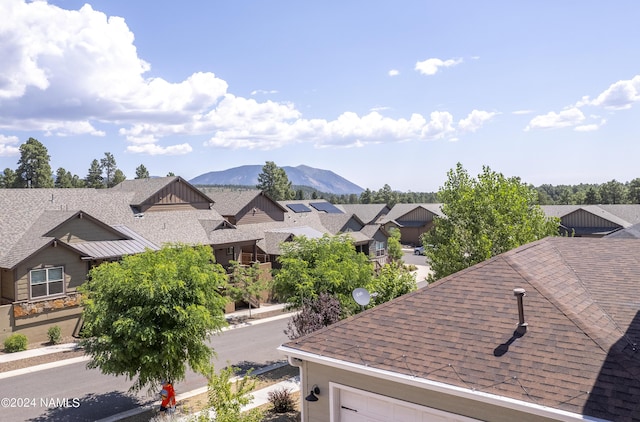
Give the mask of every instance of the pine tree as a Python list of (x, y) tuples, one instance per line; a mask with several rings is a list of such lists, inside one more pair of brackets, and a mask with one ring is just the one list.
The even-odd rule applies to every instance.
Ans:
[(18, 164), (14, 186), (16, 187), (41, 188), (49, 188), (54, 187), (54, 184), (51, 167), (49, 162), (50, 157), (45, 146), (37, 140), (33, 138), (29, 138), (25, 143), (20, 146), (20, 157)]

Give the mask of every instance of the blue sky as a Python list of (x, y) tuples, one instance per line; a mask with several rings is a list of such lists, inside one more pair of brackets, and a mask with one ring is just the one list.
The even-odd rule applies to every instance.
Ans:
[(401, 191), (437, 191), (446, 179), (446, 172), (460, 162), (474, 176), (485, 166), (533, 185), (550, 184), (602, 183), (614, 179), (624, 182), (639, 177), (640, 137), (640, 1), (560, 1), (383, 1), (145, 0), (45, 1), (1, 0), (0, 11), (0, 169), (17, 167), (20, 144), (32, 136), (48, 147), (53, 171), (60, 167), (85, 178), (91, 161), (111, 152), (127, 177), (134, 178), (137, 165), (144, 164), (152, 175), (165, 176), (169, 171), (188, 179), (212, 171), (273, 160), (278, 166), (306, 165), (333, 171), (366, 189), (379, 190), (385, 183)]

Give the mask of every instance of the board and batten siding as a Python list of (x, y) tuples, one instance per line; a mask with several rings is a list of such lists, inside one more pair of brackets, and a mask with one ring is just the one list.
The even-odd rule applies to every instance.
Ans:
[(561, 218), (561, 223), (566, 227), (582, 227), (605, 228), (619, 228), (620, 225), (584, 210), (578, 210), (574, 212), (566, 215)]
[(284, 221), (284, 211), (265, 196), (259, 195), (239, 212), (236, 217), (235, 225), (249, 224), (264, 223), (276, 221)]
[(196, 190), (184, 183), (175, 182), (166, 186), (146, 200), (140, 205), (140, 212), (146, 212), (170, 210), (178, 210), (191, 208), (200, 209), (209, 209), (211, 204), (203, 195), (200, 191)]
[[(330, 383), (335, 383), (409, 403), (484, 421), (501, 422), (550, 422), (555, 420), (494, 405), (484, 402), (454, 396), (418, 387), (336, 368), (304, 360), (300, 368), (302, 372), (300, 391), (301, 391), (301, 404), (304, 408), (302, 412), (303, 416), (302, 422), (340, 422), (331, 418)], [(319, 400), (315, 402), (309, 402), (302, 399), (311, 391), (312, 385), (318, 385), (321, 392), (318, 396)], [(333, 403), (339, 412), (339, 397), (333, 397)]]
[[(29, 286), (30, 280), (29, 278), (31, 270), (36, 269), (48, 268), (62, 266), (64, 269), (64, 293), (75, 292), (79, 286), (86, 281), (88, 269), (88, 265), (86, 261), (81, 260), (77, 254), (62, 245), (52, 246), (46, 248), (22, 262), (16, 267), (17, 287), (17, 293), (14, 301), (25, 301), (30, 300)], [(35, 300), (46, 299), (46, 297), (33, 299)]]
[(432, 222), (435, 214), (430, 211), (426, 209), (421, 207), (416, 208), (397, 219), (398, 222)]

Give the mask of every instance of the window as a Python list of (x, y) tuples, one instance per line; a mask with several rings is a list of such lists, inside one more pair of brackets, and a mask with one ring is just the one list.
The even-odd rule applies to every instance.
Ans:
[(385, 247), (385, 243), (383, 242), (375, 241), (376, 257), (383, 256), (386, 254)]
[(234, 247), (228, 247), (226, 251), (226, 254), (229, 256), (234, 256)]
[(64, 290), (64, 272), (63, 267), (53, 267), (51, 268), (39, 269), (30, 271), (30, 280), (31, 298), (43, 297), (53, 295), (62, 294)]

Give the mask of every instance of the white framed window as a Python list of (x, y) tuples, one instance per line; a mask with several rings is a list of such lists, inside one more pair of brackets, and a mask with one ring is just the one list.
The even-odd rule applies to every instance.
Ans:
[(60, 294), (64, 293), (64, 268), (60, 266), (40, 269), (35, 269), (30, 271), (30, 290), (31, 298), (37, 298)]
[(383, 256), (386, 254), (385, 247), (385, 243), (383, 242), (376, 241), (375, 244), (376, 256)]
[(228, 247), (226, 250), (226, 254), (229, 256), (234, 256), (234, 247)]

